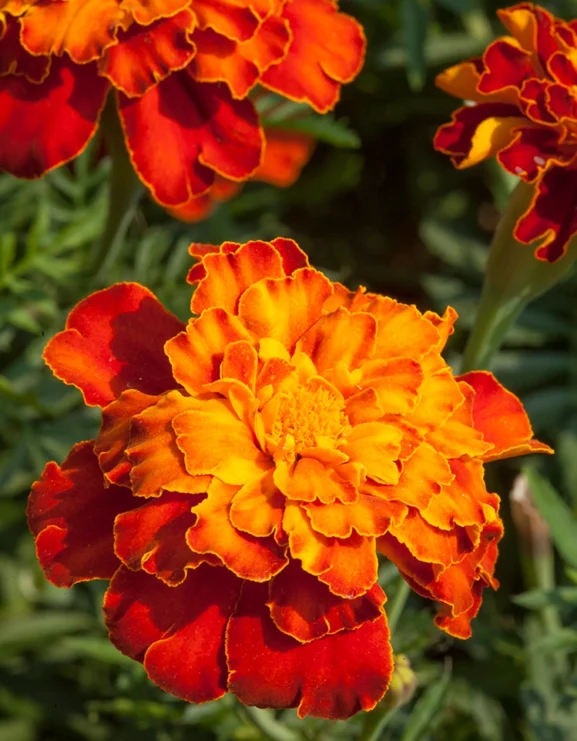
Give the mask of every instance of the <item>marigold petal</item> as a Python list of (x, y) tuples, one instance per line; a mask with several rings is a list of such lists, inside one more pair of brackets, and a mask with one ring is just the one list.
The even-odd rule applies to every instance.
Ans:
[(206, 384), (219, 379), (220, 369), (225, 350), (228, 344), (249, 338), (249, 335), (239, 320), (221, 308), (209, 308), (199, 318), (190, 320), (186, 327), (186, 331), (180, 333), (165, 343), (165, 352), (171, 364), (174, 377), (190, 394), (195, 395)]
[(142, 662), (150, 679), (162, 689), (190, 702), (201, 703), (221, 697), (227, 691), (227, 671), (224, 644), (226, 626), (239, 594), (241, 582), (226, 569), (203, 565), (188, 573), (185, 582), (177, 587), (171, 587), (145, 572), (133, 572), (122, 566), (113, 578), (104, 600), (104, 612), (110, 640), (122, 653)]
[(345, 630), (354, 630), (367, 621), (372, 621), (384, 614), (382, 608), (387, 597), (377, 583), (364, 595), (351, 600), (333, 595), (326, 586), (303, 570), (296, 561), (291, 561), (287, 567), (270, 582), (268, 605), (273, 622), (280, 631), (304, 643)]
[(282, 539), (282, 518), (284, 510), (284, 497), (273, 482), (273, 470), (269, 470), (259, 477), (242, 486), (233, 496), (229, 514), (230, 521), (235, 529), (259, 538), (264, 538), (274, 535), (278, 542)]
[(195, 24), (194, 15), (188, 10), (183, 10), (173, 17), (159, 20), (147, 26), (132, 25), (128, 31), (119, 33), (119, 43), (106, 50), (99, 64), (99, 74), (109, 79), (114, 86), (130, 97), (141, 96), (149, 89), (175, 71), (184, 68), (191, 60), (195, 53), (195, 45), (188, 37)]
[(449, 463), (454, 477), (450, 484), (445, 484), (440, 493), (432, 498), (426, 508), (421, 510), (422, 516), (429, 524), (444, 530), (450, 530), (456, 525), (463, 527), (472, 526), (477, 526), (480, 530), (486, 519), (482, 503), (487, 494), (484, 482), (484, 471), (482, 462), (478, 460), (465, 461), (454, 460)]
[(66, 58), (52, 58), (49, 73), (41, 84), (31, 84), (25, 77), (12, 75), (0, 76), (0, 168), (18, 177), (31, 179), (39, 177), (79, 155), (84, 149), (95, 133), (108, 89), (107, 80), (97, 77), (95, 65), (75, 65)]
[(2, 16), (0, 10), (0, 76), (9, 75), (15, 75), (24, 76), (29, 82), (40, 83), (46, 79), (50, 70), (51, 60), (50, 56), (36, 56), (29, 54), (20, 41), (20, 24), (18, 20), (10, 16)]
[(336, 501), (349, 502), (356, 500), (356, 489), (354, 485), (338, 475), (338, 469), (328, 468), (320, 461), (312, 457), (301, 457), (292, 466), (281, 461), (276, 467), (274, 474), (274, 483), (287, 498), (295, 501), (310, 502), (317, 500), (325, 504)]
[(288, 562), (284, 547), (279, 546), (272, 538), (255, 537), (235, 529), (231, 522), (230, 512), (233, 499), (239, 488), (222, 483), (219, 479), (214, 479), (208, 491), (208, 497), (193, 509), (198, 521), (187, 531), (186, 542), (194, 552), (204, 554), (213, 554), (219, 557), (228, 569), (241, 578), (256, 581), (267, 581), (280, 572)]
[(315, 145), (315, 140), (309, 136), (291, 131), (268, 127), (265, 131), (266, 140), (264, 154), (261, 164), (254, 174), (253, 179), (268, 183), (280, 188), (286, 188), (294, 184), (300, 175), (302, 169), (310, 159)]
[(47, 579), (56, 586), (69, 587), (78, 582), (96, 579), (110, 579), (120, 564), (113, 549), (113, 525), (116, 515), (133, 507), (135, 503), (130, 492), (123, 487), (106, 486), (90, 441), (79, 443), (73, 447), (62, 466), (52, 462), (47, 464), (39, 480), (33, 484), (27, 508), (28, 525), (36, 540), (36, 550), (38, 559)]
[(300, 337), (320, 318), (324, 301), (331, 293), (331, 282), (317, 270), (302, 268), (294, 272), (290, 277), (263, 279), (249, 287), (240, 298), (238, 313), (240, 319), (248, 330), (259, 338), (268, 337), (278, 340), (291, 351)]
[(464, 403), (465, 397), (454, 377), (451, 368), (444, 363), (441, 359), (437, 357), (439, 367), (431, 372), (424, 366), (425, 374), (420, 389), (420, 399), (413, 411), (407, 415), (406, 420), (409, 424), (413, 425), (423, 432), (428, 432), (437, 429), (450, 418), (453, 413)]
[(209, 27), (205, 30), (196, 30), (193, 39), (197, 51), (189, 71), (198, 82), (214, 83), (221, 82), (226, 83), (235, 99), (241, 99), (247, 96), (258, 80), (260, 73), (255, 63), (249, 58), (245, 58), (238, 43), (218, 34)]
[(269, 68), (260, 79), (262, 84), (292, 100), (309, 103), (318, 112), (325, 113), (334, 107), (339, 97), (341, 83), (349, 82), (358, 74), (364, 61), (365, 39), (362, 27), (351, 17), (340, 12), (330, 0), (292, 0), (284, 6), (283, 15), (289, 22), (293, 40), (285, 59)]
[(212, 555), (200, 555), (191, 551), (186, 542), (186, 532), (196, 521), (196, 516), (192, 511), (193, 505), (198, 503), (201, 496), (168, 492), (157, 499), (152, 499), (135, 509), (117, 516), (114, 525), (114, 550), (119, 559), (129, 568), (133, 570), (141, 569), (156, 576), (170, 586), (177, 586), (186, 579), (186, 570), (207, 562), (212, 565), (221, 565), (220, 559)]
[(364, 364), (362, 368), (362, 376), (359, 387), (373, 389), (383, 414), (408, 414), (415, 406), (419, 398), (419, 391), (423, 378), (423, 372), (419, 363), (411, 358), (397, 358), (390, 360), (375, 359)]
[(544, 59), (548, 58), (547, 48), (543, 46), (547, 36), (547, 30), (553, 26), (553, 16), (542, 7), (529, 3), (521, 3), (512, 7), (498, 10), (497, 15), (505, 27), (519, 42), (522, 48), (532, 52), (536, 52)]
[(240, 296), (253, 284), (264, 278), (281, 278), (285, 275), (280, 254), (270, 242), (252, 241), (239, 246), (233, 253), (214, 253), (206, 255), (203, 260), (205, 275), (198, 283), (191, 302), (191, 308), (194, 313), (198, 314), (212, 307), (219, 307), (232, 314), (237, 314)]
[(478, 84), (478, 89), (480, 93), (489, 94), (499, 92), (503, 101), (515, 103), (518, 98), (520, 87), (524, 81), (537, 76), (533, 65), (531, 53), (519, 47), (516, 41), (511, 38), (502, 38), (497, 40), (488, 46), (483, 56), (484, 69)]
[(288, 276), (292, 275), (295, 271), (301, 268), (309, 268), (310, 264), (308, 259), (308, 255), (302, 250), (294, 240), (286, 238), (279, 237), (271, 240), (271, 243), (279, 253), (282, 259), (284, 272)]
[(256, 32), (260, 23), (260, 19), (250, 3), (240, 0), (194, 0), (194, 11), (201, 29), (209, 28), (226, 37), (240, 42), (250, 39)]
[(349, 538), (355, 532), (363, 536), (380, 536), (387, 532), (392, 520), (400, 524), (406, 515), (408, 510), (407, 506), (397, 501), (387, 500), (367, 494), (360, 493), (353, 504), (336, 501), (328, 504), (317, 502), (306, 503), (304, 507), (308, 514), (313, 529), (327, 537)]
[[(174, 73), (139, 98), (129, 98), (121, 93), (119, 99), (119, 112), (132, 162), (137, 172), (158, 202), (165, 206), (178, 206), (207, 191), (214, 181), (215, 172), (232, 180), (247, 179), (259, 166), (263, 144), (263, 136), (254, 107), (249, 100), (235, 101), (225, 85), (196, 83), (186, 69)], [(162, 142), (162, 146), (150, 147), (151, 140)]]
[(152, 395), (177, 387), (163, 349), (164, 343), (183, 329), (182, 322), (165, 310), (153, 294), (147, 289), (137, 283), (121, 283), (97, 292), (80, 302), (69, 314), (65, 330), (57, 334), (47, 345), (43, 357), (55, 375), (66, 383), (77, 386), (82, 392), (87, 404), (105, 406), (119, 396), (123, 390), (131, 388)]
[(176, 435), (172, 427), (172, 421), (175, 416), (190, 408), (193, 400), (175, 391), (162, 396), (157, 403), (132, 418), (129, 443), (126, 449), (126, 454), (131, 464), (130, 481), (134, 495), (144, 497), (159, 497), (164, 490), (193, 494), (206, 492), (211, 480), (210, 476), (192, 476), (187, 472), (183, 455), (176, 443)]
[(228, 627), (226, 646), (230, 674), (229, 688), (244, 704), (277, 708), (298, 707), (299, 718), (308, 715), (332, 719), (346, 719), (360, 710), (371, 710), (383, 696), (389, 684), (393, 666), (388, 626), (384, 615), (373, 621), (368, 620), (355, 630), (346, 630), (303, 644), (279, 631), (274, 624), (264, 603), (266, 599), (266, 585), (244, 584), (242, 596)]
[(190, 5), (190, 0), (122, 0), (122, 7), (124, 11), (130, 14), (136, 23), (145, 26), (161, 18), (165, 18), (172, 17), (185, 8)]
[(262, 453), (255, 444), (251, 430), (235, 414), (229, 402), (219, 399), (201, 400), (191, 399), (186, 400), (190, 411), (184, 411), (176, 416), (173, 421), (173, 427), (176, 433), (178, 447), (184, 454), (186, 469), (191, 475), (208, 474), (216, 476), (226, 483), (241, 486), (268, 469), (271, 465), (269, 457)]
[(462, 100), (466, 100), (477, 101), (482, 100), (484, 96), (479, 95), (477, 87), (483, 68), (482, 60), (476, 59), (462, 62), (447, 69), (438, 74), (435, 79), (435, 85), (442, 90)]
[(399, 479), (399, 471), (395, 462), (398, 457), (402, 435), (401, 431), (392, 425), (380, 422), (367, 422), (355, 426), (347, 436), (345, 442), (338, 445), (338, 449), (350, 457), (350, 461), (360, 463), (365, 467), (367, 475), (384, 484), (396, 484)]
[(122, 392), (119, 397), (103, 409), (101, 427), (94, 446), (94, 451), (98, 458), (100, 467), (105, 477), (110, 483), (130, 487), (131, 483), (129, 476), (132, 464), (126, 454), (125, 450), (130, 439), (132, 418), (158, 401), (160, 397), (148, 395), (133, 389), (129, 389)]
[(492, 374), (486, 371), (473, 371), (459, 377), (475, 390), (472, 410), (474, 425), (483, 435), (484, 440), (494, 446), (488, 453), (483, 456), (483, 461), (488, 461), (536, 452), (549, 453), (553, 452), (549, 446), (531, 439), (533, 434), (529, 420), (521, 403), (515, 395), (503, 387)]

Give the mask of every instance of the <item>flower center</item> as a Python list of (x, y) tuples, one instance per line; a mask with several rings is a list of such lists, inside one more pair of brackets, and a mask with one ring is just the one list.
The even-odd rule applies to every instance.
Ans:
[(271, 432), (271, 438), (275, 447), (279, 446), (274, 456), (286, 460), (294, 460), (303, 449), (314, 447), (332, 447), (350, 428), (344, 409), (345, 404), (342, 396), (317, 379), (305, 385), (299, 386), (293, 391), (279, 394), (279, 407), (277, 416)]

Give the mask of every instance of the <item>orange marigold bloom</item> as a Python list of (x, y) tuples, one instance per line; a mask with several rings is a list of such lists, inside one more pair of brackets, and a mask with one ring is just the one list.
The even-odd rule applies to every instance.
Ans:
[(292, 240), (278, 238), (270, 242), (226, 243), (221, 246), (193, 245), (190, 251), (200, 260), (190, 271), (193, 317), (186, 326), (166, 311), (145, 287), (128, 282), (94, 293), (72, 310), (65, 329), (50, 341), (43, 356), (58, 378), (81, 389), (87, 404), (102, 407), (102, 424), (97, 439), (77, 444), (61, 466), (50, 462), (31, 493), (28, 514), (41, 565), (51, 582), (62, 587), (93, 578), (111, 579), (103, 606), (111, 641), (125, 654), (143, 663), (150, 678), (163, 689), (194, 703), (214, 699), (230, 690), (245, 704), (277, 708), (298, 707), (299, 714), (341, 719), (374, 707), (387, 690), (393, 667), (383, 592), (377, 581), (378, 552), (393, 561), (416, 592), (441, 604), (435, 623), (453, 636), (467, 638), (485, 586), (497, 587), (493, 572), (502, 533), (498, 496), (485, 490), (483, 467), (488, 460), (551, 450), (535, 440), (522, 404), (487, 372), (474, 372), (455, 378), (440, 354), (457, 315), (450, 309), (441, 317), (363, 290), (352, 292), (310, 267), (306, 256)]
[(440, 127), (435, 138), (435, 148), (450, 155), (456, 167), (466, 168), (494, 155), (503, 169), (536, 186), (532, 202), (516, 224), (514, 237), (526, 244), (541, 240), (536, 252), (538, 259), (553, 262), (565, 255), (569, 241), (577, 232), (577, 211), (572, 198), (567, 198), (577, 187), (577, 21), (565, 22), (533, 3), (523, 3), (497, 12), (510, 35), (499, 38), (489, 45), (481, 58), (469, 60), (448, 69), (437, 77), (437, 85), (451, 94), (466, 100), (467, 104), (455, 112), (452, 122)]
[(262, 162), (263, 136), (255, 108), (247, 95), (258, 84), (295, 101), (306, 102), (322, 114), (332, 108), (338, 100), (341, 85), (353, 79), (363, 64), (365, 40), (361, 26), (352, 18), (340, 12), (332, 0), (61, 0), (0, 0), (0, 168), (20, 177), (35, 178), (79, 155), (94, 135), (107, 97), (114, 97), (130, 156), (137, 174), (160, 204), (176, 208), (209, 190), (216, 175), (239, 182), (253, 175)]

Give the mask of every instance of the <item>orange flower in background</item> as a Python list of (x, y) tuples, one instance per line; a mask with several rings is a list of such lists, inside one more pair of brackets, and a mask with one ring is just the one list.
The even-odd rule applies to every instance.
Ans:
[(569, 241), (577, 232), (577, 208), (573, 195), (577, 187), (577, 21), (565, 22), (533, 3), (523, 3), (498, 12), (499, 17), (511, 35), (502, 37), (490, 44), (481, 58), (470, 60), (450, 68), (437, 77), (437, 85), (450, 94), (466, 100), (466, 105), (455, 112), (452, 122), (439, 128), (435, 138), (435, 148), (451, 156), (456, 168), (466, 168), (494, 155), (503, 169), (536, 186), (532, 202), (516, 224), (515, 238), (526, 244), (541, 240), (536, 252), (538, 259), (553, 262), (565, 255)]
[[(294, 184), (300, 175), (302, 169), (311, 157), (316, 142), (311, 136), (275, 127), (264, 128), (265, 145), (261, 164), (252, 176), (251, 180), (264, 182), (280, 188), (286, 188)], [(170, 209), (171, 215), (186, 222), (199, 222), (209, 217), (218, 204), (229, 200), (239, 194), (242, 184), (217, 175), (212, 189), (202, 196), (193, 199), (180, 208)]]
[(36, 178), (79, 155), (94, 135), (107, 97), (114, 97), (130, 157), (137, 174), (158, 202), (167, 207), (177, 207), (208, 191), (217, 175), (238, 182), (253, 175), (260, 165), (264, 138), (255, 108), (247, 97), (256, 84), (296, 101), (306, 102), (321, 114), (333, 108), (339, 97), (341, 84), (353, 80), (363, 64), (365, 40), (362, 29), (354, 19), (339, 12), (333, 0), (103, 0), (0, 0), (0, 168), (23, 178)]
[(40, 562), (49, 580), (60, 587), (95, 578), (111, 579), (103, 607), (111, 640), (123, 653), (143, 663), (150, 679), (163, 689), (193, 703), (215, 699), (230, 690), (245, 704), (281, 708), (298, 706), (299, 714), (339, 719), (373, 708), (386, 692), (393, 669), (383, 592), (377, 581), (378, 553), (393, 561), (416, 592), (441, 604), (435, 623), (453, 636), (467, 638), (486, 586), (497, 587), (493, 573), (502, 526), (497, 495), (488, 492), (483, 481), (485, 461), (551, 449), (532, 439), (532, 429), (519, 400), (486, 372), (473, 372), (456, 379), (440, 354), (457, 315), (449, 308), (443, 317), (361, 290), (352, 292), (310, 267), (306, 255), (289, 239), (190, 248), (199, 261), (190, 271), (193, 317), (186, 326), (166, 311), (146, 288), (126, 282), (93, 294), (72, 309), (65, 330), (49, 341), (44, 358), (58, 378), (81, 389), (87, 404), (102, 407), (102, 424), (97, 439), (77, 444), (61, 466), (50, 462), (31, 492), (28, 515)]

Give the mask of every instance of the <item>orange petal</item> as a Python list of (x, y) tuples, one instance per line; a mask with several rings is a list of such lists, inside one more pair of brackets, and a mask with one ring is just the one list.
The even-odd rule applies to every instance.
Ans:
[(268, 604), (272, 620), (280, 631), (304, 643), (345, 630), (352, 630), (359, 627), (365, 622), (374, 620), (383, 614), (383, 607), (386, 597), (379, 585), (375, 584), (365, 595), (351, 600), (337, 597), (315, 578), (302, 570), (296, 561), (291, 561), (285, 569), (270, 582)]
[(422, 432), (428, 432), (439, 428), (464, 402), (465, 398), (457, 382), (453, 376), (452, 370), (439, 357), (439, 362), (443, 364), (440, 368), (431, 372), (425, 367), (425, 375), (419, 391), (420, 399), (414, 410), (406, 417), (406, 421), (417, 428)]
[(442, 90), (462, 100), (480, 101), (486, 97), (478, 93), (477, 86), (480, 79), (483, 66), (481, 60), (470, 60), (455, 65), (445, 70), (436, 76), (435, 81), (436, 86)]
[(150, 88), (167, 77), (170, 73), (183, 68), (190, 62), (195, 53), (195, 46), (189, 39), (189, 33), (195, 27), (194, 15), (188, 10), (183, 10), (174, 17), (160, 20), (146, 26), (132, 25), (128, 31), (119, 33), (119, 43), (106, 50), (99, 64), (99, 74), (109, 79), (114, 86), (130, 97), (141, 96)]
[(197, 52), (192, 63), (190, 70), (195, 79), (200, 82), (214, 83), (219, 82), (227, 84), (234, 98), (241, 99), (247, 96), (258, 80), (260, 72), (257, 66), (250, 58), (246, 58), (241, 52), (241, 45), (208, 28), (204, 30), (197, 29), (193, 37)]
[[(247, 179), (259, 167), (263, 145), (263, 136), (254, 107), (249, 100), (234, 101), (226, 85), (197, 83), (186, 69), (173, 73), (139, 98), (129, 98), (119, 93), (119, 111), (131, 160), (136, 172), (161, 205), (171, 207), (185, 204), (192, 198), (206, 192), (214, 181), (215, 173), (236, 181)], [(151, 146), (151, 142), (162, 142), (162, 147)]]
[(255, 537), (235, 529), (231, 522), (230, 512), (233, 499), (239, 488), (222, 483), (219, 479), (214, 479), (208, 491), (208, 497), (193, 509), (198, 521), (187, 531), (186, 542), (194, 552), (202, 554), (213, 554), (219, 557), (228, 569), (241, 578), (256, 581), (267, 581), (282, 570), (288, 562), (284, 547), (279, 546), (272, 538)]
[(266, 585), (245, 584), (241, 599), (229, 624), (226, 648), (230, 673), (229, 688), (244, 704), (277, 708), (298, 707), (299, 718), (308, 715), (332, 719), (347, 719), (359, 711), (373, 709), (388, 688), (393, 666), (388, 627), (384, 615), (373, 621), (367, 621), (355, 630), (346, 630), (303, 644), (280, 632), (274, 624), (264, 603), (266, 599)]
[(259, 477), (242, 486), (234, 495), (229, 512), (230, 521), (234, 528), (248, 534), (260, 538), (264, 538), (274, 534), (278, 542), (282, 535), (282, 517), (284, 510), (284, 498), (275, 485), (273, 479), (273, 471), (269, 470)]
[(265, 86), (293, 100), (308, 103), (320, 113), (325, 113), (334, 107), (339, 97), (341, 83), (349, 82), (358, 74), (364, 61), (365, 41), (363, 29), (353, 18), (338, 11), (336, 5), (328, 0), (294, 0), (284, 6), (283, 17), (289, 21), (293, 40), (285, 59), (267, 70), (264, 74), (261, 81)]
[(382, 483), (389, 484), (397, 483), (399, 479), (399, 471), (395, 461), (398, 457), (402, 435), (401, 431), (392, 425), (379, 422), (367, 422), (354, 426), (346, 438), (346, 442), (338, 445), (338, 449), (350, 457), (350, 461), (360, 463), (365, 467), (367, 475)]
[(374, 318), (367, 314), (351, 314), (346, 308), (340, 307), (335, 311), (321, 317), (302, 337), (297, 344), (296, 351), (301, 351), (307, 354), (313, 361), (319, 373), (332, 368), (340, 361), (348, 368), (357, 368), (373, 354), (375, 345), (376, 325)]
[(443, 486), (441, 493), (433, 497), (426, 508), (421, 510), (423, 518), (433, 526), (446, 530), (450, 530), (456, 525), (464, 527), (477, 525), (480, 531), (486, 519), (483, 507), (483, 502), (487, 496), (484, 480), (484, 471), (482, 462), (477, 460), (463, 462), (458, 460), (452, 460), (450, 465), (454, 478), (450, 484)]
[(553, 451), (549, 446), (532, 439), (533, 432), (528, 418), (520, 400), (500, 384), (491, 373), (484, 371), (474, 371), (459, 377), (475, 390), (472, 412), (475, 428), (481, 432), (485, 441), (493, 445), (493, 449), (486, 453), (482, 460), (488, 461), (532, 453), (552, 453)]
[(116, 573), (105, 596), (104, 603), (105, 620), (111, 641), (122, 653), (142, 662), (149, 678), (162, 689), (190, 702), (200, 703), (219, 698), (227, 692), (227, 670), (224, 646), (226, 627), (239, 595), (240, 581), (226, 569), (202, 565), (197, 569), (188, 572), (184, 584), (173, 588), (145, 572), (132, 572), (124, 567)]
[(191, 308), (194, 313), (199, 314), (210, 307), (219, 307), (232, 314), (236, 314), (241, 296), (250, 286), (263, 278), (280, 278), (285, 275), (280, 254), (270, 243), (259, 241), (252, 241), (240, 246), (235, 252), (207, 254), (202, 261), (206, 276), (199, 282), (192, 299)]
[(129, 475), (132, 464), (126, 455), (125, 450), (130, 438), (132, 418), (158, 401), (159, 396), (151, 396), (135, 390), (130, 389), (123, 392), (118, 398), (103, 409), (101, 427), (94, 446), (94, 451), (98, 458), (100, 467), (105, 477), (111, 483), (131, 487)]
[(262, 162), (253, 176), (254, 180), (265, 182), (280, 188), (286, 188), (294, 184), (299, 177), (302, 169), (310, 159), (316, 142), (312, 137), (292, 131), (268, 127), (265, 131), (266, 143)]
[(47, 345), (43, 357), (56, 376), (65, 382), (76, 386), (81, 390), (87, 404), (105, 406), (119, 396), (123, 390), (132, 388), (151, 395), (158, 394), (178, 386), (171, 374), (170, 364), (163, 351), (164, 343), (183, 329), (182, 323), (174, 316), (166, 311), (150, 291), (137, 283), (121, 283), (97, 292), (80, 302), (69, 314), (65, 330), (57, 334)]
[(314, 530), (328, 537), (348, 538), (355, 532), (363, 536), (380, 536), (387, 532), (393, 518), (399, 525), (408, 511), (407, 506), (395, 501), (386, 501), (381, 498), (361, 493), (353, 503), (342, 503), (337, 501), (329, 504), (323, 504), (319, 502), (308, 503), (304, 505), (310, 519), (311, 525)]
[(126, 449), (126, 454), (132, 465), (130, 472), (130, 481), (135, 495), (145, 497), (159, 497), (163, 489), (191, 494), (205, 492), (211, 480), (209, 476), (190, 476), (185, 467), (184, 457), (176, 443), (176, 436), (172, 427), (174, 417), (190, 407), (193, 400), (176, 392), (172, 392), (160, 398), (158, 403), (132, 418), (130, 442)]
[(196, 394), (206, 384), (216, 380), (220, 377), (220, 368), (226, 347), (230, 343), (249, 338), (248, 334), (238, 319), (220, 308), (212, 308), (203, 312), (199, 318), (190, 320), (185, 331), (178, 334), (166, 343), (165, 352), (171, 364), (174, 377), (190, 394)]
[(255, 444), (251, 430), (237, 418), (229, 402), (218, 399), (203, 400), (197, 399), (187, 399), (188, 410), (177, 415), (173, 421), (173, 427), (177, 435), (177, 445), (184, 455), (186, 468), (191, 475), (208, 474), (218, 477), (226, 483), (241, 486), (272, 466), (269, 457), (262, 453)]
[(238, 41), (245, 41), (251, 38), (259, 27), (260, 19), (250, 4), (241, 0), (194, 0), (193, 7), (201, 29), (210, 28), (228, 38)]
[(74, 446), (61, 467), (53, 462), (47, 464), (39, 480), (33, 484), (27, 508), (28, 525), (36, 540), (36, 551), (38, 559), (47, 579), (56, 586), (69, 587), (78, 582), (96, 579), (110, 579), (120, 564), (113, 549), (113, 526), (116, 515), (135, 506), (134, 498), (126, 488), (114, 486), (106, 488), (91, 442), (82, 442)]
[[(374, 389), (369, 387), (355, 394), (347, 399), (345, 409), (347, 417), (351, 425), (355, 426), (367, 422), (372, 422), (381, 419), (384, 415), (384, 411), (380, 405), (377, 393)], [(332, 376), (331, 381), (342, 391), (342, 384)]]
[(190, 0), (122, 0), (122, 9), (131, 15), (136, 23), (146, 26), (159, 19), (171, 17), (190, 5)]
[(234, 379), (245, 385), (249, 388), (254, 391), (256, 383), (258, 364), (258, 356), (252, 344), (244, 339), (231, 343), (226, 348), (220, 370), (221, 379)]
[(316, 532), (312, 529), (309, 517), (300, 505), (288, 501), (283, 519), (283, 529), (287, 533), (291, 555), (301, 560), (303, 569), (327, 585), (333, 594), (348, 598), (354, 598), (365, 594), (377, 581), (378, 563), (375, 550), (375, 538), (365, 537), (353, 533), (348, 539), (328, 538)]
[(186, 569), (195, 568), (204, 562), (220, 566), (220, 560), (214, 556), (202, 556), (191, 551), (186, 543), (186, 531), (196, 522), (196, 517), (192, 512), (192, 506), (199, 502), (200, 496), (176, 493), (165, 493), (158, 499), (150, 500), (141, 506), (128, 512), (118, 515), (114, 524), (114, 548), (116, 554), (126, 566), (133, 570), (142, 569), (172, 586), (180, 584), (186, 579)]
[(294, 271), (293, 276), (282, 278), (270, 278), (261, 280), (248, 288), (240, 298), (238, 314), (246, 328), (260, 338), (269, 337), (278, 340), (291, 351), (299, 338), (320, 318), (324, 301), (331, 293), (331, 282), (319, 272), (313, 269), (304, 268)]
[(288, 499), (305, 502), (312, 502), (316, 500), (325, 503), (337, 501), (349, 502), (356, 500), (356, 489), (354, 485), (339, 476), (337, 470), (327, 467), (317, 459), (310, 457), (303, 457), (291, 465), (284, 462), (278, 463), (274, 473), (274, 483)]
[(50, 1), (43, 0), (30, 6), (21, 21), (21, 43), (33, 55), (49, 55), (53, 54), (61, 56), (65, 51), (75, 63), (84, 64), (99, 58), (104, 50), (116, 43), (116, 34), (124, 19), (124, 13), (116, 0), (62, 0)]
[(359, 385), (363, 388), (374, 389), (379, 405), (384, 414), (406, 414), (414, 408), (419, 398), (419, 392), (423, 377), (423, 372), (418, 362), (409, 358), (397, 358), (392, 360), (385, 360), (375, 359), (364, 364), (362, 368), (362, 377)]

